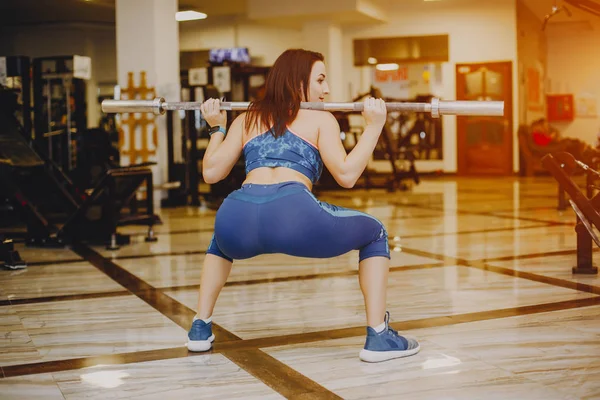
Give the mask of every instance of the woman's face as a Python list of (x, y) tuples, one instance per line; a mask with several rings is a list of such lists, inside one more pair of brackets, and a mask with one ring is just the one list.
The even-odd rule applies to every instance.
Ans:
[(329, 87), (326, 81), (326, 71), (325, 64), (321, 61), (316, 61), (313, 65), (309, 81), (309, 95), (308, 102), (325, 102), (325, 95), (329, 94)]

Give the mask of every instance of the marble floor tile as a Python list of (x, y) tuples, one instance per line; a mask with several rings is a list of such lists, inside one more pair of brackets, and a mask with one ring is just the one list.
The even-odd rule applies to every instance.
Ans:
[[(356, 275), (306, 281), (277, 282), (245, 286), (226, 286), (221, 293), (212, 319), (226, 329), (245, 339), (359, 326), (365, 325), (364, 304)], [(388, 295), (388, 307), (393, 321), (403, 321), (507, 308), (591, 297), (591, 294), (466, 267), (449, 266), (439, 268), (393, 272), (389, 276)], [(166, 294), (195, 310), (198, 297), (197, 289), (172, 291), (164, 289)]]
[[(20, 319), (23, 328), (39, 353), (37, 360), (30, 360), (26, 362), (57, 360), (89, 356), (168, 348), (182, 346), (186, 343), (186, 331), (133, 295), (103, 299), (91, 299), (10, 306)], [(2, 342), (0, 353), (0, 366), (23, 364), (11, 352), (12, 344)]]
[(50, 261), (55, 262), (59, 262), (62, 260), (68, 260), (83, 259), (68, 247), (60, 248), (50, 248), (32, 247), (26, 246), (22, 243), (15, 243), (14, 248), (19, 254), (22, 259), (28, 263), (39, 262), (46, 262)]
[(573, 398), (600, 398), (600, 306), (577, 309), (565, 310), (539, 314), (484, 321), (411, 331), (410, 334), (435, 343), (445, 348), (450, 348), (503, 369), (523, 378), (540, 383)]
[(109, 365), (51, 374), (66, 399), (75, 399), (138, 398), (164, 400), (169, 399), (279, 399), (284, 398), (263, 383), (255, 378), (222, 355), (201, 355), (185, 358), (120, 365)]
[(576, 221), (576, 214), (570, 206), (565, 211), (558, 211), (555, 204), (552, 208), (548, 209), (528, 210), (519, 210), (507, 211), (491, 212), (495, 215), (518, 218), (528, 218), (545, 221), (572, 224), (574, 229)]
[(460, 232), (479, 231), (483, 230), (512, 229), (527, 228), (536, 226), (541, 227), (545, 226), (543, 223), (513, 219), (499, 218), (491, 216), (469, 215), (460, 214), (456, 215), (449, 214), (437, 217), (391, 221), (385, 224), (391, 239), (395, 237), (402, 238), (405, 236), (420, 235), (436, 235)]
[(529, 212), (529, 209), (538, 208), (545, 210), (550, 207), (556, 207), (558, 203), (556, 198), (540, 198), (536, 197), (532, 198), (526, 197), (522, 197), (499, 199), (495, 199), (491, 200), (483, 199), (480, 201), (475, 201), (469, 196), (464, 196), (465, 200), (458, 199), (456, 209), (465, 212), (489, 212), (494, 213), (500, 210), (514, 210), (515, 213), (523, 214)]
[(53, 378), (51, 374), (42, 374), (38, 375), (29, 375), (25, 376), (0, 379), (0, 400), (20, 400), (24, 399), (31, 400), (64, 400), (65, 398)]
[(145, 241), (143, 236), (132, 237), (129, 245), (123, 246), (118, 250), (108, 250), (103, 246), (92, 246), (93, 249), (105, 257), (110, 258), (115, 258), (133, 256), (159, 254), (173, 252), (190, 252), (205, 251), (210, 243), (213, 233), (212, 231), (171, 234), (159, 237), (158, 241), (149, 243)]
[(428, 238), (409, 238), (401, 240), (399, 246), (431, 253), (470, 260), (499, 257), (524, 255), (525, 254), (551, 252), (576, 249), (576, 236), (571, 226), (552, 226), (511, 231), (479, 233), (457, 235), (435, 236)]
[(4, 365), (34, 362), (39, 360), (40, 356), (39, 352), (21, 321), (13, 306), (4, 306), (0, 308), (0, 366)]
[(79, 263), (57, 264), (35, 266), (31, 266), (26, 269), (13, 271), (5, 270), (0, 270), (0, 295), (9, 299), (33, 298), (65, 295), (121, 291), (126, 289), (117, 283), (92, 265), (86, 262)]
[[(289, 277), (358, 271), (358, 252), (352, 252), (341, 256), (328, 259), (315, 259), (277, 255), (262, 255), (251, 259), (235, 261), (228, 282), (238, 282)], [(144, 259), (130, 259), (118, 260), (119, 265), (155, 287), (166, 287), (183, 286), (199, 284), (205, 254), (194, 254), (192, 255), (168, 256)], [(437, 260), (399, 252), (391, 248), (391, 266), (396, 267), (440, 263)]]
[[(545, 257), (541, 257), (501, 261), (494, 261), (492, 260), (485, 263), (494, 266), (498, 266), (537, 274), (569, 281), (582, 283), (600, 287), (600, 274), (574, 274), (571, 269), (577, 265), (577, 257), (575, 253), (570, 255), (565, 255)], [(593, 256), (595, 260), (599, 257), (598, 253), (594, 253)], [(600, 265), (597, 261), (593, 264), (597, 267)]]
[(290, 366), (345, 399), (387, 399), (392, 398), (427, 399), (567, 399), (568, 397), (556, 390), (487, 363), (464, 352), (441, 346), (425, 339), (420, 339), (421, 351), (414, 356), (375, 364), (365, 363), (359, 360), (358, 353), (365, 343), (363, 338), (344, 339), (263, 349), (267, 353)]

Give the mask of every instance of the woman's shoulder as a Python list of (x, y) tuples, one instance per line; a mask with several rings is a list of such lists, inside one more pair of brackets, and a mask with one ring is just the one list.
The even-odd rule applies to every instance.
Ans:
[(298, 113), (297, 119), (300, 119), (320, 124), (325, 123), (331, 123), (331, 121), (338, 121), (335, 117), (331, 112), (327, 111), (300, 109)]

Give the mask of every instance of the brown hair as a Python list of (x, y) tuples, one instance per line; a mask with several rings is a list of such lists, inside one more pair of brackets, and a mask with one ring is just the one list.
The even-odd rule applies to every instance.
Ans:
[(304, 93), (304, 99), (308, 99), (309, 85), (310, 76), (313, 64), (317, 61), (324, 61), (324, 57), (321, 53), (300, 49), (289, 49), (282, 53), (277, 59), (268, 74), (266, 80), (264, 96), (250, 104), (245, 121), (245, 127), (248, 132), (253, 124), (258, 125), (259, 120), (265, 125), (271, 128), (275, 137), (283, 135), (287, 126), (296, 118), (302, 99), (301, 88)]

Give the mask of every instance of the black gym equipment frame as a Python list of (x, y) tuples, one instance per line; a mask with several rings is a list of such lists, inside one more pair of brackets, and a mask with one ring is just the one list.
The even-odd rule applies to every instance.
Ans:
[[(114, 168), (107, 171), (99, 182), (91, 192), (80, 190), (57, 165), (41, 153), (36, 152), (24, 137), (21, 127), (13, 114), (6, 112), (0, 112), (0, 190), (11, 202), (27, 226), (26, 244), (32, 246), (63, 246), (76, 241), (107, 245), (107, 249), (117, 249), (119, 244), (129, 243), (129, 236), (117, 234), (117, 227), (128, 225), (148, 225), (147, 241), (155, 241), (153, 226), (162, 222), (154, 213), (152, 171), (144, 165)], [(136, 195), (138, 190), (145, 182), (146, 196), (145, 207), (139, 207)], [(130, 213), (124, 216), (122, 211), (128, 206)]]
[(23, 260), (21, 258), (18, 252), (14, 248), (14, 244), (12, 240), (6, 238), (2, 235), (0, 235), (0, 268), (13, 269), (11, 270), (23, 269), (27, 268), (27, 263)]
[[(600, 229), (600, 193), (592, 196), (593, 192), (590, 183), (589, 175), (592, 174), (599, 176), (597, 172), (593, 170), (586, 165), (576, 160), (570, 153), (560, 152), (545, 155), (541, 160), (543, 165), (553, 176), (558, 182), (561, 189), (569, 195), (570, 199), (569, 201), (577, 216), (577, 223), (575, 229), (577, 237), (577, 265), (571, 269), (574, 274), (598, 274), (598, 268), (593, 265), (592, 242), (593, 240), (600, 247), (600, 239), (593, 229)], [(570, 176), (581, 166), (588, 174), (588, 179), (586, 179), (588, 197), (585, 195)]]
[(29, 142), (33, 139), (32, 113), (31, 100), (31, 67), (29, 57), (19, 56), (9, 56), (4, 58), (6, 59), (6, 68), (7, 78), (10, 78), (10, 84), (8, 84), (7, 90), (12, 91), (17, 94), (18, 102), (15, 112), (19, 115), (20, 123), (23, 127)]

